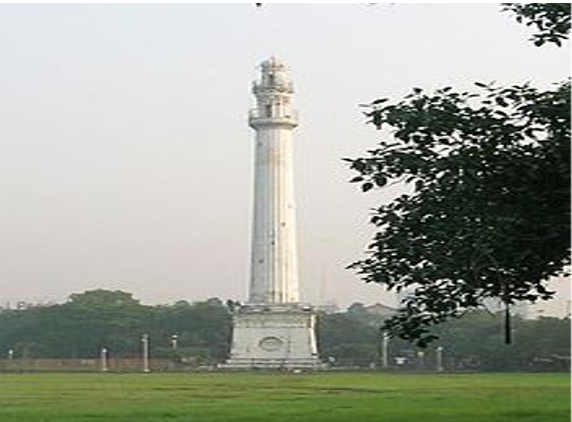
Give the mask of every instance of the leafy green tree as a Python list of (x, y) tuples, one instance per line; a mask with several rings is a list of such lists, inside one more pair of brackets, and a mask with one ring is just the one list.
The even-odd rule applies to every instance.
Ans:
[(425, 327), (462, 314), (466, 309), (479, 306), (484, 298), (499, 297), (508, 305), (520, 300), (549, 299), (552, 295), (544, 285), (548, 278), (562, 273), (562, 268), (569, 262), (570, 152), (570, 85), (564, 84), (551, 91), (541, 92), (526, 85), (503, 88), (483, 86), (481, 94), (458, 93), (447, 87), (430, 96), (417, 89), (401, 103), (379, 106), (385, 103), (379, 100), (368, 114), (379, 128), (388, 125), (394, 129), (393, 139), (381, 141), (379, 147), (370, 151), (368, 157), (351, 160), (352, 168), (361, 173), (352, 181), (361, 182), (363, 191), (387, 184), (389, 180), (403, 180), (413, 184), (413, 193), (402, 195), (393, 202), (378, 208), (370, 220), (379, 230), (369, 248), (369, 257), (352, 265), (369, 282), (383, 283), (391, 289), (415, 288), (415, 294), (407, 297), (404, 309), (386, 324), (389, 329), (406, 339), (418, 339), (421, 346), (433, 338)]
[[(432, 370), (436, 369), (436, 347), (443, 347), (443, 362), (446, 370), (479, 370), (496, 371), (525, 370), (566, 371), (569, 367), (570, 318), (543, 317), (531, 320), (514, 315), (512, 329), (514, 341), (510, 348), (505, 347), (501, 341), (503, 334), (500, 323), (504, 316), (500, 313), (493, 313), (481, 310), (473, 310), (465, 314), (462, 318), (452, 319), (434, 327), (435, 334), (439, 336), (439, 341), (431, 344), (424, 350), (423, 365), (417, 355), (421, 350), (409, 342), (399, 338), (390, 339), (388, 347), (390, 368), (419, 369)], [(378, 316), (364, 311), (357, 304), (347, 311), (333, 314), (320, 314), (318, 324), (319, 348), (322, 359), (328, 362), (332, 357), (334, 366), (369, 366), (372, 362), (379, 363), (381, 341)], [(395, 357), (407, 358), (405, 364), (401, 366), (396, 365)]]
[[(230, 343), (231, 319), (227, 308), (218, 298), (196, 303), (179, 301), (172, 305), (146, 306), (133, 299), (121, 304), (114, 301), (104, 302), (92, 299), (127, 297), (119, 293), (101, 291), (84, 295), (71, 307), (71, 301), (63, 305), (39, 307), (16, 311), (0, 312), (0, 358), (6, 357), (9, 349), (14, 349), (16, 359), (45, 357), (52, 358), (97, 358), (101, 345), (107, 347), (111, 357), (140, 357), (142, 332), (150, 334), (151, 344), (151, 356), (176, 360), (184, 359), (187, 364), (194, 365), (211, 364), (226, 359)], [(553, 318), (530, 320), (515, 317), (513, 327), (515, 342), (511, 348), (502, 347), (499, 341), (502, 335), (498, 322), (501, 316), (482, 311), (472, 311), (462, 318), (448, 321), (434, 328), (440, 339), (425, 351), (425, 369), (435, 368), (435, 347), (444, 347), (444, 362), (447, 369), (518, 370), (567, 370), (569, 365), (570, 320)], [(367, 366), (380, 360), (380, 315), (369, 312), (363, 304), (355, 303), (346, 312), (319, 315), (318, 324), (319, 349), (322, 359), (327, 361), (333, 356), (335, 366)], [(408, 358), (407, 369), (418, 369), (417, 349), (405, 340), (394, 338), (389, 342), (389, 356), (393, 358), (399, 356)], [(178, 334), (178, 346), (175, 351), (171, 346), (172, 334)], [(395, 367), (394, 359), (390, 359), (390, 365)]]
[[(385, 328), (395, 335), (424, 347), (437, 337), (430, 332), (430, 327), (481, 305), (485, 298), (499, 298), (507, 305), (505, 342), (510, 343), (509, 306), (516, 301), (533, 301), (552, 298), (553, 292), (547, 291), (546, 282), (550, 277), (564, 274), (564, 269), (570, 262), (570, 82), (564, 82), (545, 92), (526, 84), (503, 87), (480, 83), (478, 93), (458, 92), (449, 86), (430, 94), (417, 87), (401, 101), (392, 102), (384, 98), (373, 101), (365, 114), (376, 128), (383, 131), (384, 139), (363, 158), (346, 159), (359, 174), (350, 181), (359, 184), (364, 192), (399, 181), (410, 185), (410, 192), (375, 210), (370, 220), (378, 229), (364, 259), (351, 265), (365, 281), (384, 284), (391, 290), (413, 289), (415, 294), (407, 296), (399, 313), (386, 321)], [(548, 43), (566, 36), (560, 20), (532, 14), (529, 19), (548, 19), (557, 35), (546, 35)], [(552, 28), (548, 22), (538, 27), (543, 31)], [(530, 13), (516, 6), (508, 6), (523, 14)]]
[(511, 348), (501, 347), (500, 342), (503, 334), (499, 328), (499, 321), (503, 318), (500, 313), (493, 314), (482, 311), (471, 311), (461, 319), (449, 321), (435, 328), (440, 338), (438, 344), (444, 348), (447, 366), (452, 369), (477, 369), (497, 371), (502, 370), (566, 370), (569, 365), (570, 318), (562, 319), (551, 317), (542, 317), (532, 320), (524, 319), (517, 315), (513, 319), (513, 333), (515, 340)]
[[(78, 358), (97, 357), (102, 347), (107, 347), (111, 357), (130, 357), (139, 356), (141, 352), (141, 335), (145, 333), (150, 335), (151, 357), (170, 357), (196, 355), (205, 361), (214, 362), (224, 360), (228, 352), (231, 324), (229, 311), (218, 298), (192, 304), (181, 300), (170, 306), (147, 306), (140, 303), (129, 293), (118, 291), (95, 290), (72, 295), (65, 304), (0, 313), (0, 354), (4, 355), (11, 347), (19, 357)], [(171, 338), (175, 334), (179, 336), (177, 353), (172, 350)]]
[(90, 309), (94, 309), (99, 308), (104, 309), (131, 306), (136, 306), (141, 305), (139, 301), (133, 298), (131, 293), (120, 291), (112, 291), (101, 289), (97, 289), (95, 290), (88, 291), (81, 293), (77, 293), (69, 295), (69, 303), (75, 306), (83, 306)]
[(320, 315), (318, 321), (318, 345), (320, 353), (323, 359), (335, 358), (335, 365), (367, 365), (378, 360), (377, 353), (377, 328), (368, 324), (365, 318), (366, 314), (362, 312), (363, 304), (355, 304), (352, 309), (345, 313), (325, 314)]
[(537, 32), (532, 36), (531, 40), (537, 46), (541, 46), (548, 42), (561, 46), (563, 40), (566, 40), (570, 31), (571, 3), (503, 3), (503, 10), (515, 13), (517, 22), (524, 23), (528, 26), (534, 26)]

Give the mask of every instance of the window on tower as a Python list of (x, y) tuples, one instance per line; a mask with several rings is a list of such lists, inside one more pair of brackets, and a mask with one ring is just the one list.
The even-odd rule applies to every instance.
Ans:
[(272, 106), (270, 104), (266, 104), (268, 105), (265, 105), (265, 113), (266, 117), (271, 117), (272, 115)]

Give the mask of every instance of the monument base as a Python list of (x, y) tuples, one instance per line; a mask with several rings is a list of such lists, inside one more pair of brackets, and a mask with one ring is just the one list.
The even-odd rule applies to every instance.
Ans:
[(239, 369), (260, 368), (264, 369), (279, 368), (292, 369), (296, 368), (317, 369), (320, 365), (316, 343), (315, 330), (316, 316), (312, 307), (298, 304), (284, 304), (276, 305), (250, 304), (242, 306), (233, 318), (233, 336), (230, 359), (220, 367), (232, 369)]

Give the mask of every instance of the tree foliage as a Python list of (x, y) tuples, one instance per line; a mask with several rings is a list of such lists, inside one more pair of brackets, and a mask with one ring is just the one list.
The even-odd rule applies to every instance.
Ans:
[[(386, 328), (393, 334), (425, 346), (435, 338), (428, 328), (477, 307), (488, 297), (500, 298), (506, 305), (506, 343), (510, 342), (509, 305), (519, 300), (534, 301), (553, 297), (545, 284), (549, 277), (564, 274), (563, 268), (570, 263), (570, 82), (566, 81), (545, 92), (525, 84), (503, 87), (477, 82), (479, 92), (458, 92), (449, 86), (428, 95), (418, 87), (402, 100), (393, 103), (384, 98), (373, 101), (365, 114), (378, 129), (388, 128), (390, 133), (365, 158), (346, 159), (359, 174), (350, 181), (360, 184), (364, 192), (399, 180), (411, 185), (411, 192), (376, 210), (370, 220), (378, 229), (364, 259), (351, 265), (366, 281), (384, 284), (391, 290), (412, 289), (415, 295), (408, 295), (399, 314), (386, 321)], [(570, 4), (520, 4), (506, 3), (502, 10), (515, 12), (517, 21), (535, 26), (536, 31), (532, 39), (537, 47), (549, 42), (560, 46), (570, 32)]]
[[(211, 364), (224, 361), (229, 353), (231, 322), (229, 310), (218, 298), (192, 303), (182, 300), (170, 305), (148, 306), (141, 304), (128, 293), (99, 290), (74, 295), (75, 299), (65, 304), (17, 310), (0, 310), (0, 360), (7, 358), (9, 349), (14, 350), (14, 359), (31, 358), (97, 358), (102, 347), (107, 347), (110, 357), (141, 357), (141, 333), (150, 334), (151, 357), (171, 358), (179, 362), (183, 358), (190, 364)], [(478, 311), (435, 327), (441, 339), (425, 351), (425, 369), (435, 368), (435, 346), (444, 346), (445, 365), (447, 369), (519, 370), (527, 369), (565, 370), (569, 361), (570, 319), (544, 318), (526, 321), (516, 316), (513, 326), (515, 344), (508, 350), (498, 343), (501, 333), (498, 326), (499, 315)], [(380, 362), (381, 330), (384, 316), (359, 303), (355, 303), (345, 312), (330, 314), (320, 313), (318, 320), (318, 337), (320, 354), (323, 360), (337, 366), (356, 366), (367, 367)], [(395, 356), (408, 357), (408, 362), (399, 368), (419, 369), (416, 357), (418, 350), (409, 342), (396, 338), (389, 342), (389, 366), (395, 366)], [(170, 343), (172, 334), (178, 334), (178, 349), (173, 351)], [(132, 298), (121, 303), (109, 299)]]
[(370, 221), (379, 229), (368, 249), (368, 257), (352, 265), (365, 281), (385, 284), (390, 290), (414, 289), (415, 295), (408, 296), (401, 312), (387, 322), (387, 328), (404, 339), (417, 340), (421, 346), (434, 339), (427, 327), (459, 315), (490, 297), (501, 298), (507, 305), (519, 300), (549, 299), (553, 294), (544, 287), (547, 278), (562, 274), (563, 267), (569, 263), (570, 209), (570, 83), (563, 83), (548, 91), (541, 91), (526, 84), (503, 88), (477, 82), (480, 92), (457, 92), (449, 86), (429, 95), (417, 88), (403, 100), (393, 104), (384, 99), (374, 100), (366, 114), (378, 129), (389, 127), (394, 131), (365, 157), (348, 160), (359, 175), (351, 181), (360, 183), (363, 191), (385, 186), (389, 181), (399, 180), (411, 184), (412, 191), (375, 210)]
[(503, 3), (503, 11), (509, 11), (515, 13), (517, 22), (524, 23), (528, 26), (533, 26), (536, 31), (531, 38), (536, 46), (541, 46), (547, 43), (553, 43), (559, 46), (562, 46), (562, 41), (568, 39), (568, 35), (570, 31), (570, 27), (571, 7), (570, 3)]
[[(486, 370), (497, 371), (520, 370), (567, 370), (569, 366), (570, 318), (541, 317), (533, 320), (525, 319), (517, 315), (513, 316), (513, 327), (514, 343), (510, 348), (504, 347), (501, 341), (503, 334), (498, 325), (503, 317), (502, 313), (493, 313), (477, 310), (469, 312), (461, 318), (445, 322), (434, 329), (439, 336), (439, 341), (429, 345), (424, 351), (423, 363), (418, 357), (420, 350), (407, 341), (397, 338), (390, 339), (388, 347), (388, 361), (390, 368), (419, 369), (432, 370), (436, 368), (436, 347), (443, 347), (443, 364), (447, 370)], [(380, 365), (381, 334), (379, 316), (369, 313), (365, 308), (353, 306), (353, 311), (319, 315), (319, 349), (323, 360), (332, 362), (334, 366), (355, 366), (368, 367), (373, 363)], [(406, 358), (405, 364), (400, 366), (396, 365), (396, 357)]]
[(73, 358), (97, 357), (102, 347), (107, 348), (111, 357), (130, 357), (139, 356), (141, 352), (141, 334), (150, 334), (151, 357), (175, 356), (171, 346), (171, 336), (176, 333), (179, 337), (178, 354), (195, 356), (206, 361), (217, 361), (225, 359), (228, 349), (231, 316), (229, 311), (219, 299), (212, 299), (192, 304), (185, 301), (179, 301), (172, 305), (151, 306), (143, 305), (129, 293), (99, 289), (71, 295), (69, 302), (59, 305), (32, 308), (25, 310), (11, 310), (0, 313), (0, 352), (4, 357), (10, 347), (16, 355), (22, 357)]
[(503, 347), (502, 342), (503, 333), (499, 329), (499, 323), (502, 318), (500, 313), (492, 314), (482, 311), (469, 312), (464, 318), (445, 323), (435, 328), (439, 336), (439, 346), (443, 347), (448, 366), (459, 369), (474, 369), (495, 371), (518, 370), (567, 370), (569, 366), (570, 319), (562, 319), (551, 317), (541, 317), (533, 320), (525, 319), (519, 316), (513, 316), (513, 325), (514, 344), (509, 348)]

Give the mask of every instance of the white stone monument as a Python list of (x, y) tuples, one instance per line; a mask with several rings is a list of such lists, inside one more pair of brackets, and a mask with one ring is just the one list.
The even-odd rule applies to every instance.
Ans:
[(249, 124), (256, 132), (255, 147), (254, 213), (253, 220), (249, 301), (233, 315), (233, 336), (230, 358), (224, 366), (232, 368), (313, 368), (319, 365), (315, 334), (315, 314), (312, 307), (299, 302), (294, 189), (292, 166), (292, 131), (298, 124), (297, 114), (292, 108), (293, 85), (284, 62), (273, 57), (261, 63), (261, 80), (253, 82), (253, 92), (256, 98), (256, 108), (249, 112)]

